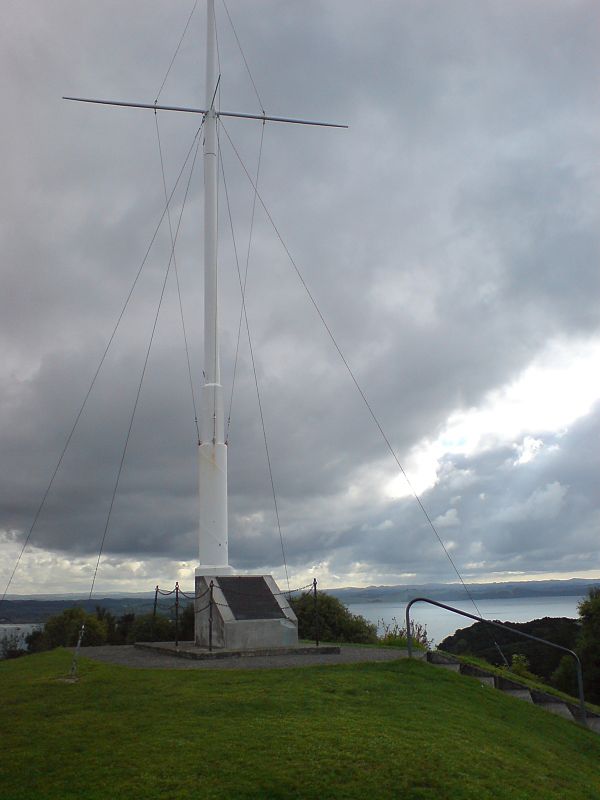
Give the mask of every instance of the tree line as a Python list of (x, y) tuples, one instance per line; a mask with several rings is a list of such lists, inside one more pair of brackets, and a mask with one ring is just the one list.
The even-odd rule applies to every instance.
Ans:
[[(182, 606), (176, 622), (172, 609), (168, 617), (161, 613), (126, 613), (119, 616), (98, 605), (93, 614), (80, 607), (69, 608), (49, 618), (43, 630), (35, 630), (26, 639), (29, 652), (33, 653), (60, 647), (71, 647), (76, 646), (82, 626), (85, 626), (81, 646), (121, 645), (152, 641), (174, 641), (177, 633), (179, 641), (194, 641), (194, 608), (192, 603)], [(382, 626), (382, 631), (378, 634), (378, 626), (359, 615), (352, 614), (344, 604), (336, 598), (323, 592), (318, 592), (316, 602), (313, 592), (307, 592), (289, 601), (298, 619), (298, 635), (301, 640), (314, 640), (317, 636), (322, 641), (340, 643), (379, 644), (385, 646), (406, 647), (406, 630), (396, 623)], [(427, 632), (424, 626), (413, 623), (412, 632), (417, 645), (428, 646)]]

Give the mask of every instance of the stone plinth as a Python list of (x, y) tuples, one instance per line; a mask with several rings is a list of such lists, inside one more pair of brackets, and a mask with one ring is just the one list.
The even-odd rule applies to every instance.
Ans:
[[(240, 650), (234, 651), (222, 649), (216, 649), (210, 650), (197, 647), (194, 642), (180, 642), (178, 646), (171, 642), (136, 642), (135, 649), (144, 650), (163, 655), (198, 661), (219, 661), (237, 659), (248, 661), (256, 659), (291, 657), (313, 656), (318, 657), (340, 654), (340, 645), (300, 645), (293, 647), (264, 648), (255, 650)], [(273, 666), (278, 666), (276, 661)]]
[[(296, 617), (284, 595), (279, 590), (272, 576), (197, 576), (195, 587), (195, 643), (197, 647), (229, 650), (237, 651), (295, 647), (298, 641)], [(211, 603), (210, 585), (212, 581), (213, 586)]]

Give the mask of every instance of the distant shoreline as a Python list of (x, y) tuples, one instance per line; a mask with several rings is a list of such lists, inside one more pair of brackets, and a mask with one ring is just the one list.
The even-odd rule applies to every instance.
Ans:
[(462, 601), (470, 596), (474, 599), (499, 600), (515, 598), (558, 597), (585, 596), (591, 587), (600, 586), (600, 580), (574, 578), (566, 580), (553, 580), (467, 584), (468, 594), (463, 584), (431, 584), (392, 586), (373, 586), (361, 588), (349, 588), (335, 589), (328, 591), (346, 604), (383, 603), (404, 603), (418, 596), (424, 596), (430, 599)]

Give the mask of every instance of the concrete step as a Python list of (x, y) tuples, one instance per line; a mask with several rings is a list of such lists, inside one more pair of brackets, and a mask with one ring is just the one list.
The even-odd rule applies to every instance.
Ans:
[(536, 706), (556, 715), (560, 716), (571, 721), (576, 721), (573, 715), (566, 704), (560, 701), (556, 702), (550, 702), (536, 703)]
[[(524, 685), (501, 675), (495, 676), (491, 675), (481, 668), (459, 662), (452, 655), (439, 651), (428, 651), (426, 657), (428, 662), (435, 666), (439, 667), (474, 678), (485, 686), (494, 687), (507, 695), (535, 705), (540, 708), (575, 723), (579, 722), (578, 713), (573, 713), (567, 704), (549, 693), (534, 689), (529, 689)], [(600, 734), (600, 715), (593, 714), (587, 718), (588, 729)]]
[(426, 656), (428, 663), (432, 664), (433, 666), (440, 667), (459, 673), (461, 669), (461, 664), (452, 656), (439, 651), (428, 651)]
[(457, 658), (450, 654), (445, 653), (444, 651), (431, 650), (427, 652), (427, 662), (437, 665), (454, 664), (460, 664)]
[(503, 689), (503, 693), (507, 695), (526, 702), (533, 703), (533, 699), (531, 693), (528, 689)]
[(600, 717), (587, 717), (587, 725), (589, 729), (599, 734), (600, 734)]
[(453, 672), (460, 673), (460, 664), (454, 663), (441, 663), (433, 662), (433, 666), (445, 669)]

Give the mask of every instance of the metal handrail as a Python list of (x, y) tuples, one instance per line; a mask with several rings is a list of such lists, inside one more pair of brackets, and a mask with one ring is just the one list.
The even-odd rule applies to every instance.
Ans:
[(406, 610), (406, 620), (407, 642), (408, 657), (412, 658), (412, 638), (410, 622), (410, 610), (413, 604), (417, 602), (424, 602), (445, 609), (463, 616), (510, 632), (516, 635), (542, 643), (563, 651), (573, 657), (576, 661), (578, 688), (581, 719), (582, 724), (587, 727), (587, 719), (583, 686), (583, 679), (581, 663), (579, 658), (575, 652), (562, 646), (544, 639), (523, 632), (502, 623), (488, 620), (434, 600), (422, 597), (413, 598), (407, 605)]

